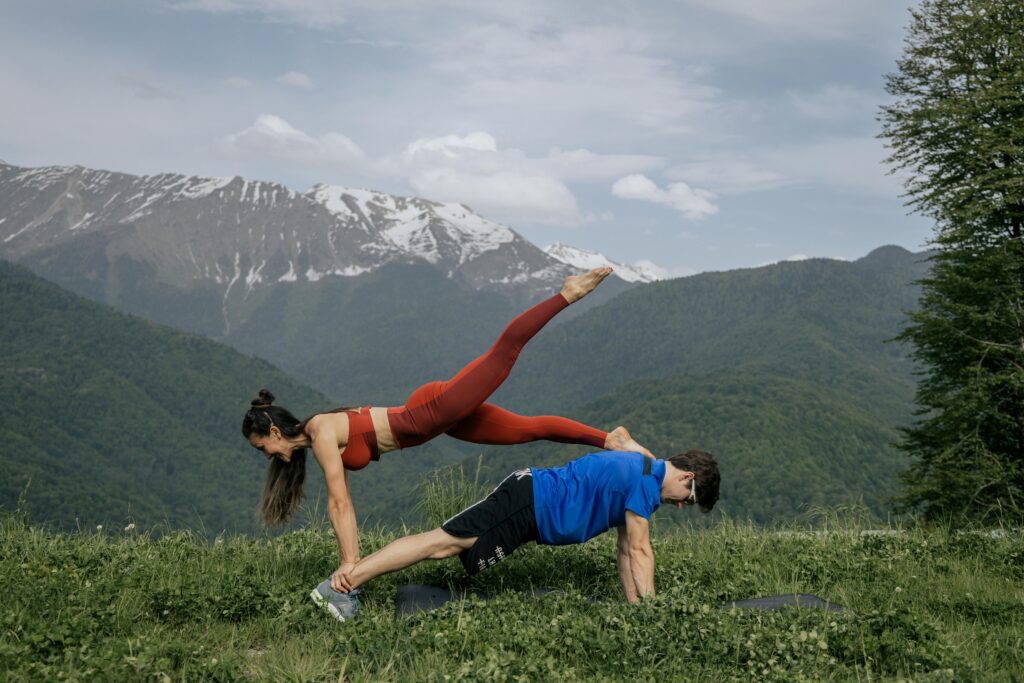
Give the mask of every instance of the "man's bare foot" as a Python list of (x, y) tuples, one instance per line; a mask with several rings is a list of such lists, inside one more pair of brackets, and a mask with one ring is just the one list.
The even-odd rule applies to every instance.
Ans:
[(570, 276), (566, 277), (561, 292), (562, 296), (571, 304), (580, 299), (593, 290), (609, 275), (614, 271), (611, 267), (598, 267), (580, 275)]
[(655, 456), (652, 453), (634, 440), (624, 426), (619, 426), (607, 434), (605, 445), (605, 450), (631, 452), (638, 452), (652, 458)]

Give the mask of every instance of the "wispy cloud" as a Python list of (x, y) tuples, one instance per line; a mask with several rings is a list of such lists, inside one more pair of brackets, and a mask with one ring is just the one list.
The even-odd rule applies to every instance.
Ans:
[(489, 174), (474, 174), (462, 172), (452, 168), (434, 167), (413, 172), (410, 181), (414, 189), (421, 195), (443, 201), (456, 201), (470, 205), (475, 211), (512, 223), (531, 222), (553, 224), (577, 224), (584, 220), (574, 195), (564, 183), (548, 176), (525, 174), (513, 171), (501, 171)]
[(296, 71), (288, 71), (277, 78), (277, 82), (289, 86), (310, 89), (314, 87), (311, 79), (307, 74)]
[(229, 155), (251, 156), (259, 158), (274, 158), (306, 163), (310, 162), (335, 165), (348, 166), (364, 163), (366, 156), (362, 149), (345, 135), (333, 132), (314, 137), (296, 128), (282, 118), (274, 115), (261, 115), (251, 126), (239, 132), (225, 136), (220, 142), (220, 148)]
[(435, 46), (435, 68), (453, 78), (459, 103), (472, 107), (485, 103), (488, 109), (502, 108), (512, 112), (543, 112), (550, 126), (569, 120), (619, 123), (677, 133), (692, 128), (692, 117), (709, 109), (720, 91), (702, 81), (703, 71), (678, 64), (659, 53), (646, 34), (618, 27), (568, 27), (563, 30), (534, 32), (512, 31), (496, 26), (477, 26), (451, 41)]
[(674, 165), (665, 170), (664, 174), (668, 179), (683, 181), (691, 185), (704, 187), (716, 194), (727, 195), (776, 189), (783, 187), (793, 182), (786, 175), (745, 159), (713, 158), (704, 158)]
[(620, 198), (648, 201), (668, 206), (682, 213), (686, 219), (697, 220), (717, 213), (719, 208), (710, 201), (714, 198), (714, 194), (706, 190), (690, 188), (685, 182), (670, 183), (665, 189), (659, 188), (655, 182), (641, 174), (634, 174), (619, 179), (612, 187), (612, 194)]
[(113, 79), (116, 84), (127, 90), (135, 97), (145, 100), (181, 100), (182, 96), (169, 88), (138, 76), (123, 73), (115, 75)]

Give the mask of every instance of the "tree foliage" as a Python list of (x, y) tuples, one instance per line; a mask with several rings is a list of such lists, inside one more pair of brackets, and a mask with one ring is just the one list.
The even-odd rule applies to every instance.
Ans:
[(891, 144), (894, 171), (905, 171), (907, 204), (935, 221), (933, 268), (924, 280), (920, 304), (900, 338), (913, 343), (915, 357), (924, 367), (917, 394), (919, 421), (905, 432), (901, 447), (916, 459), (905, 478), (904, 506), (930, 517), (985, 519), (994, 516), (1024, 516), (1024, 3), (1019, 0), (925, 0), (913, 14), (897, 72), (887, 76), (887, 90), (896, 100), (882, 109), (883, 135)]

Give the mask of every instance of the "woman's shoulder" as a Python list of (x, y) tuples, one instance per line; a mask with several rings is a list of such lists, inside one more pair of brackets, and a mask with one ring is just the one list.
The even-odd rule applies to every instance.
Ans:
[(330, 412), (315, 414), (306, 420), (304, 427), (305, 433), (312, 438), (324, 430), (329, 430), (335, 433), (347, 432), (348, 424), (348, 416), (346, 412)]

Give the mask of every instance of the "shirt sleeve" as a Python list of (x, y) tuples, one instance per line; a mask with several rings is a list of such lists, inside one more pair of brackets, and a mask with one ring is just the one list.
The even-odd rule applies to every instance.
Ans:
[(645, 477), (636, 472), (627, 492), (625, 506), (626, 510), (631, 511), (638, 515), (647, 519), (654, 513), (655, 507), (645, 489), (644, 479), (653, 479), (653, 477)]

